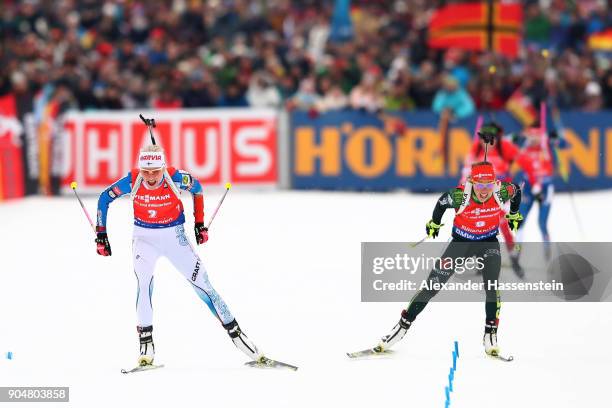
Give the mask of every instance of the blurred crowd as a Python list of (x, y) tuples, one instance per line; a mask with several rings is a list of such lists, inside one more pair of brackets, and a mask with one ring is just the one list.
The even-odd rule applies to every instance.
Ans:
[(524, 1), (525, 19), (523, 44), (517, 61), (488, 53), (467, 52), (458, 49), (436, 50), (427, 47), (428, 22), (434, 9), (448, 1), (426, 0), (355, 0), (351, 1), (354, 36), (350, 42), (330, 41), (330, 22), (334, 7), (333, 0), (139, 0), (4, 0), (0, 9), (0, 95), (12, 91), (26, 98), (49, 88), (69, 106), (80, 110), (109, 109), (255, 106), (297, 108), (317, 112), (348, 107), (375, 112), (380, 110), (451, 109), (457, 118), (468, 115), (476, 109), (502, 109), (510, 96), (518, 89), (536, 103), (550, 96), (561, 109), (597, 110), (612, 109), (612, 71), (610, 54), (592, 52), (587, 45), (588, 36), (612, 27), (612, 0), (554, 0)]

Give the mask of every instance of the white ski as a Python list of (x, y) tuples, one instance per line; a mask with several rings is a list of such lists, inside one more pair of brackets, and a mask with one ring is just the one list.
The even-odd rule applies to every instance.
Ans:
[(391, 350), (384, 350), (379, 347), (381, 346), (376, 346), (376, 347), (359, 351), (353, 352), (348, 352), (346, 353), (349, 358), (359, 358), (371, 356), (375, 356), (388, 355), (393, 353), (395, 351)]
[(159, 365), (151, 364), (147, 364), (149, 365), (138, 366), (134, 368), (129, 370), (121, 369), (121, 373), (126, 374), (138, 372), (151, 370), (164, 367), (164, 365), (163, 364)]
[(487, 356), (491, 357), (491, 358), (506, 362), (511, 362), (515, 359), (514, 358), (512, 355), (508, 356), (504, 356), (499, 354), (495, 355), (487, 354)]
[(292, 370), (297, 372), (298, 367), (293, 365), (282, 362), (275, 360), (270, 359), (266, 357), (262, 357), (259, 361), (250, 361), (245, 363), (246, 366), (257, 368), (284, 368)]

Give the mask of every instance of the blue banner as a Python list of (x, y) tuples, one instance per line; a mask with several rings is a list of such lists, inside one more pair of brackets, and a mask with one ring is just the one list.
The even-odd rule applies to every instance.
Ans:
[[(291, 116), (290, 140), (292, 188), (300, 189), (382, 190), (405, 189), (421, 192), (443, 191), (457, 185), (465, 159), (471, 149), (477, 115), (449, 124), (445, 161), (439, 129), (439, 115), (423, 111), (393, 114), (405, 124), (405, 128), (396, 126), (395, 120), (387, 115), (380, 116), (360, 111), (339, 111), (326, 113), (314, 118), (306, 112), (293, 112)], [(565, 183), (559, 175), (554, 178), (557, 191), (594, 190), (612, 188), (612, 112), (587, 113), (573, 112), (562, 112), (565, 138), (569, 147), (559, 152), (559, 160), (569, 171), (569, 179)], [(508, 112), (495, 112), (495, 120), (503, 125), (505, 133), (521, 131), (520, 124)], [(484, 114), (485, 121), (490, 120), (490, 114)]]

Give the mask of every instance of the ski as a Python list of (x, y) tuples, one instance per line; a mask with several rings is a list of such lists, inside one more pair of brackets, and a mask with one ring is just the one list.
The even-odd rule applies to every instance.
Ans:
[(270, 359), (263, 356), (260, 360), (256, 361), (250, 361), (243, 364), (250, 367), (259, 368), (284, 368), (292, 370), (297, 372), (298, 367), (296, 366), (279, 361)]
[(508, 356), (499, 355), (492, 355), (486, 354), (491, 358), (506, 362), (511, 362), (515, 359), (514, 358), (512, 355)]
[(376, 346), (376, 347), (359, 351), (353, 352), (348, 352), (346, 353), (349, 358), (359, 358), (371, 356), (376, 356), (392, 354), (394, 350), (384, 350), (379, 347), (381, 346)]
[(121, 373), (124, 374), (134, 373), (138, 372), (151, 370), (164, 367), (164, 365), (163, 364), (159, 365), (151, 364), (147, 364), (149, 365), (138, 366), (134, 368), (129, 370), (121, 369)]

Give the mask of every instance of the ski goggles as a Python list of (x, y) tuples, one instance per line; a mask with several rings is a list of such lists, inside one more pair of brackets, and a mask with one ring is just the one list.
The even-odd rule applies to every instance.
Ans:
[(491, 189), (494, 187), (495, 183), (495, 181), (490, 181), (492, 182), (484, 182), (486, 183), (480, 182), (475, 182), (472, 184), (475, 189), (480, 190), (487, 189)]

